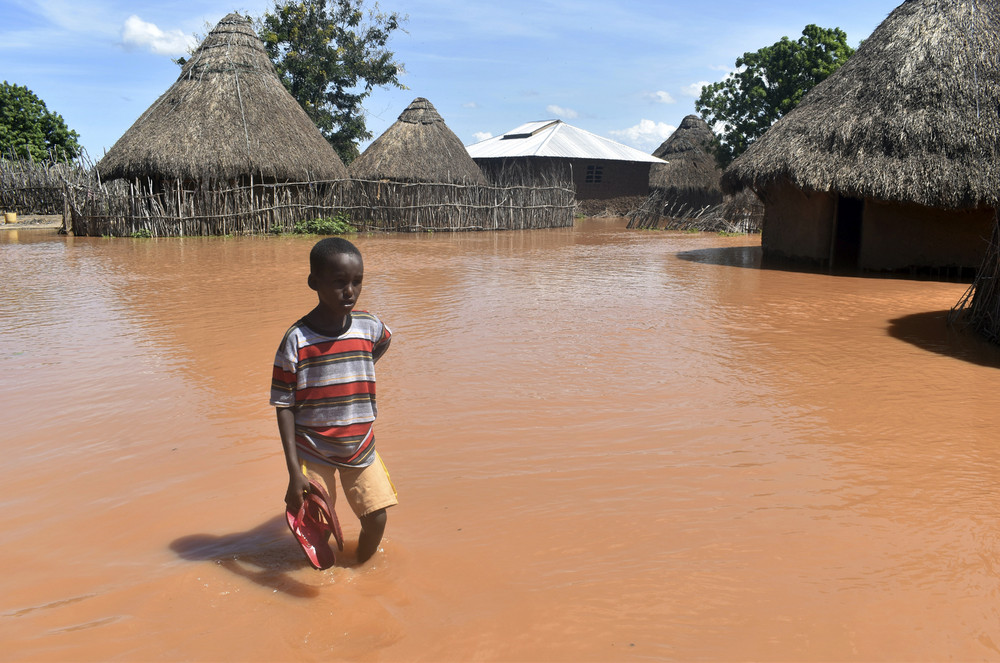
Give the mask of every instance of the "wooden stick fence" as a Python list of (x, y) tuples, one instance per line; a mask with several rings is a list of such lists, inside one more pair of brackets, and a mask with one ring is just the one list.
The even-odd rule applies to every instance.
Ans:
[(74, 188), (72, 193), (73, 231), (81, 235), (130, 236), (141, 234), (152, 236), (249, 234), (291, 232), (299, 221), (340, 215), (358, 229), (402, 232), (429, 231), (500, 230), (571, 226), (574, 218), (575, 192), (569, 187), (490, 186), (351, 180), (333, 180), (275, 184), (250, 182), (247, 186), (184, 188), (176, 182), (170, 188), (117, 181), (104, 185)]
[(1000, 343), (1000, 217), (997, 212), (995, 216), (994, 226), (984, 258), (972, 284), (948, 315), (949, 324), (961, 323), (969, 326), (994, 343)]
[(708, 206), (692, 206), (682, 200), (668, 196), (661, 191), (656, 191), (634, 212), (629, 217), (627, 228), (634, 229), (658, 229), (662, 223), (664, 229), (726, 232), (746, 234), (760, 232), (763, 216), (761, 206), (739, 197), (729, 197), (720, 204)]
[(89, 166), (84, 157), (70, 163), (57, 161), (38, 162), (30, 159), (19, 159), (0, 155), (0, 210), (17, 212), (23, 214), (63, 214), (66, 189), (68, 184), (82, 184), (90, 181)]

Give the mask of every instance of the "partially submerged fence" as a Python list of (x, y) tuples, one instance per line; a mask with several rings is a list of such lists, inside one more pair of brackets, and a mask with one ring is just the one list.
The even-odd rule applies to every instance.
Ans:
[(32, 160), (9, 158), (0, 155), (0, 211), (10, 211), (25, 214), (54, 215), (64, 213), (66, 187), (88, 182), (90, 178), (87, 168), (83, 161), (69, 162), (50, 161), (40, 162)]
[(1000, 344), (1000, 212), (995, 217), (994, 225), (984, 258), (973, 282), (960, 300), (950, 312), (948, 320), (949, 324), (961, 323), (969, 326), (994, 343)]
[(186, 189), (178, 183), (150, 194), (152, 183), (141, 186), (120, 181), (74, 190), (72, 227), (75, 234), (98, 236), (129, 236), (140, 234), (155, 236), (250, 234), (290, 232), (298, 221), (339, 216), (360, 230), (378, 230), (404, 232), (425, 231), (504, 230), (571, 226), (574, 218), (575, 192), (569, 187), (495, 186), (412, 183), (382, 181), (340, 180), (289, 183)]
[(747, 189), (734, 196), (727, 196), (719, 205), (695, 206), (682, 199), (675, 198), (662, 191), (653, 192), (638, 210), (629, 215), (628, 228), (635, 229), (661, 229), (715, 231), (738, 233), (755, 233), (760, 232), (763, 220), (763, 206), (754, 194)]
[(433, 183), (404, 183), (383, 181), (351, 180), (351, 185), (346, 194), (343, 208), (354, 224), (391, 231), (452, 230), (506, 230), (572, 226), (575, 212), (575, 192), (570, 186), (494, 186)]

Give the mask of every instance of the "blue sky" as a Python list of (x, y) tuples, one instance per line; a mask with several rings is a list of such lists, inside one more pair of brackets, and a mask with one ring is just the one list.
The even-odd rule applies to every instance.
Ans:
[[(428, 97), (463, 143), (470, 144), (532, 120), (557, 119), (651, 153), (693, 108), (700, 85), (722, 79), (740, 54), (771, 44), (785, 35), (796, 40), (807, 23), (844, 29), (852, 46), (865, 39), (901, 0), (847, 0), (817, 3), (794, 0), (697, 2), (668, 0), (380, 0), (379, 9), (408, 15), (404, 32), (397, 33), (389, 44), (405, 67), (404, 90), (376, 90), (366, 103), (368, 125), (376, 137), (390, 126), (414, 97)], [(258, 17), (273, 6), (273, 0), (131, 0), (0, 0), (0, 74), (7, 82), (27, 86), (79, 133), (90, 156), (96, 161), (176, 79), (180, 70), (170, 59), (184, 53), (186, 43), (232, 10)]]

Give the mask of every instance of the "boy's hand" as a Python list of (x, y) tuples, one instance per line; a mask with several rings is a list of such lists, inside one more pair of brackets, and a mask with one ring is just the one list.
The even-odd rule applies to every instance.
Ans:
[(302, 506), (304, 493), (308, 489), (309, 483), (302, 470), (296, 450), (294, 411), (288, 407), (277, 407), (276, 411), (278, 427), (289, 475), (289, 481), (285, 499), (286, 506), (297, 513)]
[(296, 513), (302, 505), (304, 498), (304, 494), (309, 486), (309, 481), (306, 476), (300, 472), (290, 475), (288, 487), (285, 498), (286, 506)]

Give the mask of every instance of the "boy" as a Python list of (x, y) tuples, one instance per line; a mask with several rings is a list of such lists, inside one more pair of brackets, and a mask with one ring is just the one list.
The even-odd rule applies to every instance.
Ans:
[(274, 361), (270, 403), (276, 407), (278, 426), (289, 475), (285, 504), (297, 513), (311, 478), (321, 482), (334, 502), (335, 474), (339, 473), (346, 499), (362, 525), (356, 554), (358, 563), (366, 562), (378, 549), (386, 523), (386, 508), (397, 503), (395, 490), (375, 447), (373, 427), (377, 412), (376, 408), (374, 364), (389, 348), (391, 332), (377, 317), (367, 312), (353, 310), (362, 290), (363, 262), (359, 250), (350, 242), (337, 236), (319, 241), (311, 250), (308, 286), (318, 294), (318, 305), (286, 331)]

